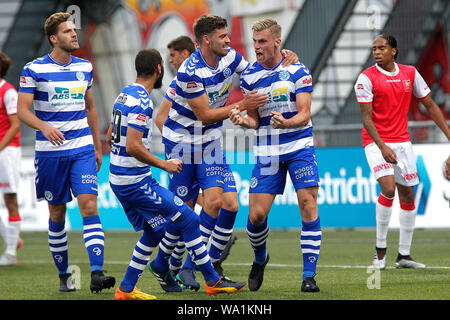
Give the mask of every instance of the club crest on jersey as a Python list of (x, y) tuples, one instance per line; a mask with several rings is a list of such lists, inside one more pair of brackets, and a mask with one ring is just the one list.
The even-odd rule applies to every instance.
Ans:
[(76, 72), (76, 78), (80, 81), (84, 81), (85, 79), (84, 73), (80, 71)]
[(286, 71), (281, 71), (279, 74), (279, 76), (280, 80), (284, 81), (289, 79), (289, 73)]
[(228, 68), (225, 68), (223, 72), (224, 78), (226, 78), (230, 77), (232, 73), (230, 68), (226, 67)]
[(410, 92), (411, 88), (411, 85), (410, 80), (403, 80), (403, 83), (405, 92)]

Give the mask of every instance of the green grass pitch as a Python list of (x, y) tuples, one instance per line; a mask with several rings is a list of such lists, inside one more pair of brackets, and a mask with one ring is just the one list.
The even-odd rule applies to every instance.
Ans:
[[(136, 287), (143, 291), (155, 295), (160, 300), (315, 300), (450, 300), (450, 229), (420, 229), (415, 231), (411, 253), (413, 258), (427, 265), (426, 270), (396, 269), (394, 265), (398, 246), (398, 230), (390, 230), (388, 236), (388, 269), (377, 272), (368, 268), (374, 255), (375, 229), (335, 230), (324, 229), (316, 280), (321, 290), (317, 293), (300, 293), (301, 279), (301, 271), (300, 230), (271, 230), (268, 240), (268, 248), (271, 258), (265, 272), (264, 284), (258, 292), (250, 292), (247, 287), (237, 294), (214, 296), (208, 297), (203, 287), (197, 292), (190, 291), (168, 294), (161, 289), (157, 281), (146, 268)], [(0, 300), (113, 300), (114, 289), (105, 290), (98, 294), (89, 291), (90, 273), (88, 259), (80, 231), (70, 231), (68, 235), (69, 249), (69, 264), (78, 267), (80, 271), (80, 290), (68, 293), (60, 293), (58, 275), (49, 252), (46, 232), (22, 232), (21, 236), (26, 243), (18, 252), (19, 266), (0, 267)], [(105, 261), (104, 268), (108, 275), (116, 276), (116, 288), (122, 279), (131, 256), (135, 244), (141, 234), (130, 231), (105, 231)], [(247, 281), (253, 255), (245, 230), (238, 230), (234, 232), (238, 238), (223, 266), (228, 276), (233, 280)], [(197, 277), (203, 283), (202, 275), (197, 272)]]

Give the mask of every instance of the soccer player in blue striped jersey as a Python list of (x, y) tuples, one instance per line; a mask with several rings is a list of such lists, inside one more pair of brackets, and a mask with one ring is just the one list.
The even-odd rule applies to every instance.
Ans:
[[(168, 99), (173, 101), (168, 118), (164, 124), (162, 135), (166, 150), (166, 155), (170, 158), (182, 158), (184, 162), (182, 173), (171, 176), (169, 188), (186, 202), (193, 199), (192, 186), (195, 180), (203, 191), (203, 206), (200, 216), (202, 234), (206, 242), (210, 240), (210, 249), (209, 253), (217, 271), (224, 275), (220, 263), (220, 259), (224, 249), (231, 236), (238, 208), (236, 186), (232, 172), (225, 160), (221, 146), (222, 121), (226, 119), (230, 110), (237, 105), (241, 110), (255, 108), (265, 103), (267, 95), (250, 92), (242, 101), (226, 106), (232, 83), (232, 74), (243, 72), (248, 66), (248, 62), (236, 51), (229, 47), (230, 41), (228, 36), (226, 19), (213, 15), (203, 15), (196, 20), (193, 27), (198, 48), (181, 66), (178, 71), (175, 84), (168, 92)], [(187, 260), (176, 277), (186, 286), (198, 290), (190, 259)], [(291, 63), (299, 59), (294, 53), (286, 51)]]
[[(243, 288), (246, 284), (242, 282), (233, 282), (220, 279), (213, 267), (206, 248), (201, 239), (198, 215), (178, 197), (168, 190), (160, 186), (151, 174), (151, 165), (160, 168), (170, 173), (180, 173), (182, 161), (178, 159), (162, 160), (151, 153), (150, 149), (152, 133), (152, 122), (153, 105), (150, 99), (151, 89), (161, 87), (163, 74), (163, 61), (158, 51), (154, 49), (143, 49), (137, 55), (135, 61), (137, 76), (136, 82), (124, 88), (116, 100), (113, 110), (112, 124), (108, 132), (111, 136), (110, 185), (123, 207), (128, 219), (136, 231), (144, 230), (134, 249), (132, 257), (122, 282), (116, 290), (115, 299), (151, 299), (155, 297), (144, 293), (135, 288), (137, 282), (148, 262), (152, 252), (164, 235), (164, 226), (169, 225), (178, 234), (183, 236), (187, 249), (205, 279), (205, 289), (208, 294), (233, 293)], [(157, 278), (165, 291), (173, 292), (182, 291), (169, 270), (168, 260), (161, 264), (150, 264), (150, 270)]]
[[(222, 121), (226, 119), (230, 110), (237, 104), (225, 106), (231, 87), (233, 74), (243, 72), (248, 66), (248, 62), (236, 51), (228, 46), (230, 42), (228, 35), (226, 19), (213, 15), (203, 15), (196, 20), (193, 28), (198, 48), (181, 66), (178, 70), (172, 98), (173, 103), (167, 119), (164, 124), (162, 135), (166, 150), (166, 155), (169, 159), (176, 158), (183, 160), (183, 169), (180, 174), (171, 175), (169, 189), (185, 201), (191, 201), (193, 197), (193, 185), (196, 181), (203, 192), (203, 207), (200, 213), (200, 218), (204, 239), (206, 243), (217, 228), (216, 237), (212, 239), (209, 253), (213, 262), (220, 262), (220, 256), (231, 235), (238, 208), (236, 189), (234, 179), (229, 179), (231, 191), (224, 193), (225, 184), (224, 176), (232, 171), (225, 161), (221, 145)], [(198, 290), (199, 286), (195, 281), (193, 273), (194, 265), (189, 257), (177, 277), (185, 286)], [(260, 95), (253, 92), (238, 104), (243, 109), (261, 106), (268, 97), (264, 94)], [(160, 249), (156, 261), (164, 261), (163, 254)]]
[[(100, 168), (102, 156), (97, 114), (91, 87), (93, 75), (92, 65), (89, 61), (75, 57), (71, 53), (79, 48), (75, 25), (69, 13), (55, 13), (46, 20), (44, 29), (49, 42), (53, 48), (52, 52), (25, 65), (20, 78), (20, 86), (18, 98), (18, 118), (36, 131), (35, 161), (36, 173), (36, 191), (38, 200), (47, 200), (49, 209), (49, 247), (60, 276), (60, 291), (75, 291), (68, 267), (68, 252), (67, 235), (65, 229), (66, 203), (72, 201), (72, 194), (77, 198), (79, 209), (83, 219), (83, 235), (91, 266), (91, 291), (99, 292), (103, 289), (112, 287), (115, 283), (114, 277), (105, 276), (102, 270), (104, 254), (104, 235), (97, 208), (97, 172)], [(33, 103), (35, 115), (30, 109)]]
[(276, 194), (283, 194), (288, 171), (296, 191), (302, 220), (301, 247), (303, 258), (303, 280), (301, 290), (305, 292), (318, 292), (319, 288), (315, 281), (315, 275), (321, 240), (321, 231), (317, 203), (319, 177), (314, 150), (310, 112), (312, 80), (309, 70), (300, 62), (284, 68), (281, 63), (283, 59), (279, 49), (281, 44), (281, 27), (274, 19), (264, 19), (254, 23), (252, 27), (254, 45), (257, 61), (241, 75), (241, 87), (245, 93), (256, 89), (269, 95), (269, 102), (255, 110), (248, 110), (246, 117), (242, 116), (240, 110), (236, 108), (231, 111), (229, 117), (234, 124), (256, 129), (254, 149), (256, 163), (252, 173), (249, 194), (249, 216), (247, 224), (248, 237), (254, 251), (255, 257), (249, 276), (249, 290), (254, 291), (259, 289), (263, 281), (264, 269), (270, 258), (265, 246), (269, 231), (267, 218)]

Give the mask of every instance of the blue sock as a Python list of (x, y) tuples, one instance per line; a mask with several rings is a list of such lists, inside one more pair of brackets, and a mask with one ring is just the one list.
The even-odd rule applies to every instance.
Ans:
[(55, 264), (60, 274), (70, 273), (68, 269), (68, 251), (67, 234), (65, 230), (65, 221), (58, 223), (53, 221), (49, 218), (48, 238), (49, 248)]
[(172, 254), (177, 243), (180, 238), (180, 232), (178, 228), (174, 224), (172, 221), (168, 221), (165, 225), (165, 231), (160, 243), (159, 244), (159, 248), (158, 253), (152, 264), (158, 272), (164, 273), (169, 270), (169, 263), (168, 261)]
[(186, 206), (186, 208), (178, 218), (174, 222), (174, 224), (182, 234), (187, 249), (195, 264), (202, 274), (206, 282), (210, 280), (215, 283), (220, 279), (213, 267), (208, 252), (205, 245), (202, 240), (200, 229), (199, 217), (193, 210)]
[(317, 262), (319, 257), (319, 253), (321, 244), (322, 233), (320, 225), (320, 218), (318, 218), (314, 221), (310, 222), (302, 222), (301, 241), (301, 247), (303, 258), (303, 279), (314, 276), (316, 272)]
[(160, 231), (156, 232), (151, 232), (144, 230), (143, 234), (135, 246), (132, 257), (120, 286), (122, 291), (128, 292), (132, 292), (134, 289), (138, 280), (143, 272), (149, 260), (152, 253), (157, 246), (161, 239), (163, 235), (164, 229), (160, 229)]
[(270, 230), (268, 225), (267, 217), (264, 222), (259, 225), (253, 225), (248, 218), (247, 225), (247, 232), (250, 243), (254, 251), (255, 258), (254, 262), (258, 264), (263, 264), (266, 260), (267, 257), (266, 242)]
[(181, 268), (182, 266), (182, 262), (184, 254), (186, 250), (184, 242), (185, 241), (181, 239), (180, 241), (179, 239), (174, 249), (170, 258), (169, 268), (172, 270), (177, 270)]
[[(201, 235), (203, 243), (207, 246), (209, 239), (218, 219), (211, 216), (202, 209), (199, 216), (200, 222), (200, 227)], [(183, 268), (192, 269), (196, 266), (195, 265), (192, 260), (191, 256), (188, 253), (188, 255), (185, 262), (183, 266)]]
[(83, 235), (85, 246), (87, 250), (91, 267), (91, 271), (102, 270), (103, 263), (104, 259), (104, 234), (100, 220), (99, 216), (90, 216), (88, 217), (83, 217)]
[(219, 213), (214, 229), (212, 233), (211, 243), (209, 251), (209, 254), (213, 262), (219, 260), (223, 251), (232, 235), (234, 223), (236, 218), (237, 212), (230, 211), (222, 208)]

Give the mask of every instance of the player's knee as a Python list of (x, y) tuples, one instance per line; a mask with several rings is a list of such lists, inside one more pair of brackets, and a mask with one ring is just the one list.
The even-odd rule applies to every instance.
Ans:
[(222, 198), (218, 197), (217, 198), (205, 200), (204, 207), (205, 211), (211, 214), (214, 213), (218, 213), (221, 208), (222, 208), (223, 204)]
[(222, 208), (226, 209), (226, 210), (234, 212), (238, 212), (239, 208), (239, 204), (236, 198), (232, 200), (224, 201), (223, 204)]
[(316, 201), (312, 198), (308, 198), (306, 199), (301, 199), (299, 202), (299, 208), (302, 215), (309, 217), (316, 215), (317, 211), (317, 206)]
[(90, 200), (86, 201), (81, 204), (79, 202), (79, 209), (83, 217), (90, 216), (94, 216), (98, 215), (97, 206), (97, 202), (94, 200)]
[(250, 211), (249, 214), (249, 219), (252, 224), (256, 226), (261, 224), (265, 221), (266, 217), (266, 215), (265, 213), (261, 211), (256, 210), (254, 211)]

